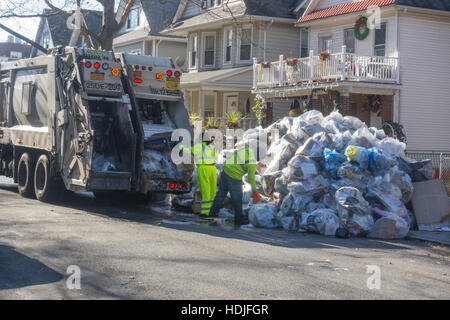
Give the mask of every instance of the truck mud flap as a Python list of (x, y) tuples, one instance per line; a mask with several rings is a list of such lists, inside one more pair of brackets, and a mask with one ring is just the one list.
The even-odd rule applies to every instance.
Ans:
[(88, 187), (90, 191), (103, 191), (124, 190), (128, 191), (131, 190), (131, 178), (132, 174), (129, 172), (94, 172), (90, 178), (88, 183)]

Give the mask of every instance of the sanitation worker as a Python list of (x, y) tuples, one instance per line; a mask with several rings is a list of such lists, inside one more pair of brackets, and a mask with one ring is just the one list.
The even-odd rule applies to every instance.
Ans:
[(245, 174), (248, 174), (248, 178), (253, 190), (253, 199), (254, 203), (258, 203), (261, 197), (257, 189), (255, 178), (256, 168), (256, 159), (253, 150), (247, 146), (243, 146), (235, 150), (231, 158), (226, 161), (220, 174), (219, 187), (211, 209), (210, 216), (217, 216), (218, 213), (223, 204), (228, 192), (230, 193), (235, 213), (235, 227), (239, 227), (244, 223), (243, 210), (242, 206), (243, 202), (243, 184), (242, 179)]
[(209, 217), (211, 207), (216, 194), (217, 182), (216, 156), (213, 142), (215, 141), (212, 137), (211, 141), (203, 142), (195, 144), (192, 148), (192, 150), (182, 147), (185, 152), (190, 152), (191, 150), (197, 169), (197, 183), (200, 189), (201, 196), (202, 200), (200, 217)]

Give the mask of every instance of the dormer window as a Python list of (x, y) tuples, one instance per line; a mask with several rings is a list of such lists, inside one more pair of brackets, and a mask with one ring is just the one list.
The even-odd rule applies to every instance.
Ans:
[(201, 7), (203, 10), (210, 9), (214, 8), (221, 7), (223, 2), (222, 0), (202, 0), (201, 3)]
[(48, 32), (45, 32), (42, 37), (42, 44), (44, 48), (48, 49), (50, 46), (50, 36)]
[(127, 21), (127, 29), (132, 29), (138, 27), (140, 24), (140, 16), (141, 10), (140, 12), (140, 7), (134, 7), (130, 12)]

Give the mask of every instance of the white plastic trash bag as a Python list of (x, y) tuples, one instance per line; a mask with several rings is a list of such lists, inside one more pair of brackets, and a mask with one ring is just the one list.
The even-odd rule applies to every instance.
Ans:
[(250, 209), (249, 214), (249, 219), (250, 223), (256, 227), (260, 227), (265, 228), (274, 229), (278, 227), (277, 210), (275, 206), (271, 204), (258, 204), (253, 205)]

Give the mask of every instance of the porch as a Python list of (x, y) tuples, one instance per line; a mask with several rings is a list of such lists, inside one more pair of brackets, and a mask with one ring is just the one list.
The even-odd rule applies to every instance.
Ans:
[(314, 57), (313, 51), (310, 51), (310, 56), (305, 58), (286, 59), (281, 55), (279, 61), (273, 62), (265, 62), (259, 63), (254, 58), (253, 71), (253, 90), (256, 94), (259, 91), (267, 91), (273, 88), (294, 87), (308, 89), (324, 87), (345, 81), (354, 82), (362, 82), (388, 84), (400, 84), (399, 59), (394, 57), (364, 56), (346, 52), (346, 46), (342, 46), (342, 53), (335, 53), (331, 54), (323, 53)]

